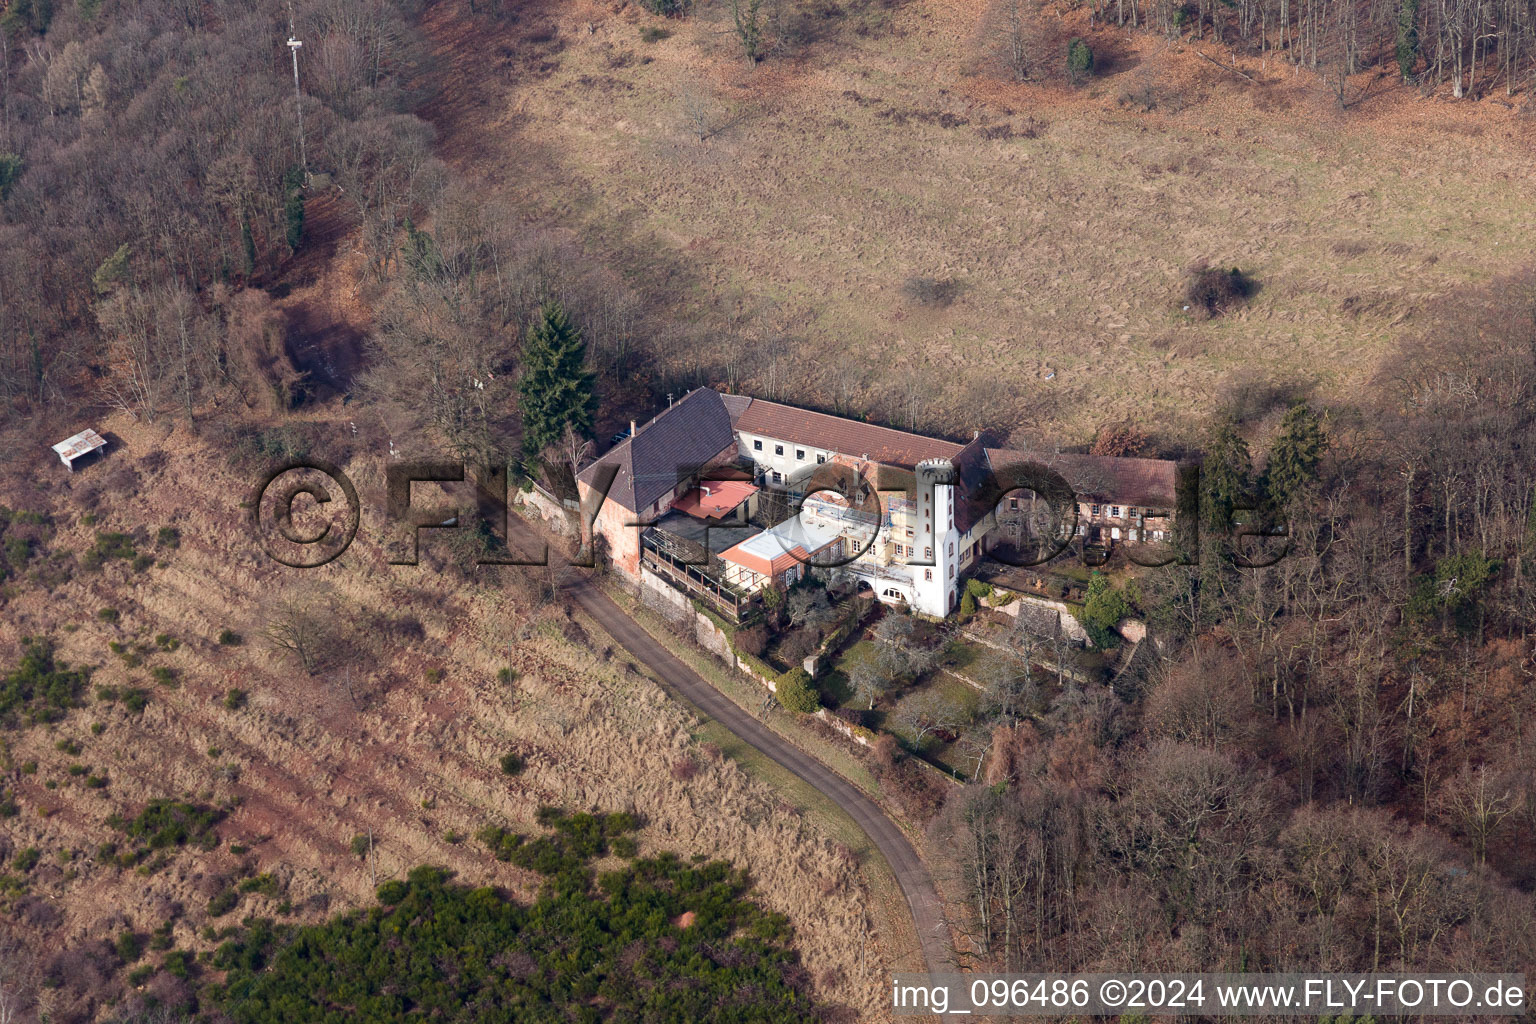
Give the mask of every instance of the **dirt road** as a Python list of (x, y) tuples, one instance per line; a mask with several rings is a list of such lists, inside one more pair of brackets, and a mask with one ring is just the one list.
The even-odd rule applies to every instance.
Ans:
[(952, 960), (948, 930), (932, 877), (903, 832), (878, 806), (845, 779), (762, 724), (675, 657), (592, 583), (584, 579), (568, 588), (574, 602), (619, 643), (704, 713), (829, 797), (863, 829), (889, 863), (911, 909), (929, 971), (949, 970)]

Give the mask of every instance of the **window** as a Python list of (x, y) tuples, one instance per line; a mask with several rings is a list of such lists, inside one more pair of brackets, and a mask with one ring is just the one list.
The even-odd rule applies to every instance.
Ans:
[(950, 542), (948, 546), (948, 555), (953, 558), (954, 552), (954, 543)]
[(1080, 516), (1082, 513), (1082, 507), (1081, 503), (1077, 503), (1074, 507), (1076, 514)]
[(910, 527), (905, 529), (906, 537), (909, 539), (913, 538), (914, 534), (914, 530)]
[(1101, 510), (1101, 506), (1097, 504), (1093, 504), (1091, 507), (1091, 514), (1096, 516), (1100, 514)]
[(1019, 499), (1015, 497), (1011, 497), (1009, 500), (1009, 510), (1018, 510), (1019, 506)]
[(924, 577), (926, 582), (931, 582), (933, 578), (932, 569), (925, 569)]
[(763, 448), (763, 444), (761, 440), (753, 440), (753, 449), (760, 452)]
[(924, 515), (925, 519), (930, 518), (930, 510), (926, 508), (924, 510)]
[(805, 453), (804, 449), (796, 449), (796, 457), (797, 461), (805, 461)]
[(817, 454), (817, 464), (824, 464), (826, 460), (825, 455), (821, 454)]
[(784, 452), (784, 445), (775, 445), (775, 455), (783, 456)]
[(771, 473), (772, 481), (776, 483), (782, 482), (782, 476), (780, 472), (775, 470)]
[(949, 578), (953, 579), (955, 575), (955, 567), (952, 565), (950, 565), (949, 570)]
[(933, 556), (932, 549), (931, 547), (925, 547), (924, 552), (924, 556), (926, 560), (931, 560)]
[(1121, 513), (1121, 506), (1111, 506), (1111, 516), (1115, 518), (1119, 518)]

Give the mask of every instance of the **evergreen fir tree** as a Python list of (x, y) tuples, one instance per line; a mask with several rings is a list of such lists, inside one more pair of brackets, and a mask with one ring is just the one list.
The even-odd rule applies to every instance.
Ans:
[(1241, 505), (1249, 492), (1252, 474), (1251, 459), (1247, 443), (1229, 419), (1217, 426), (1203, 464), (1202, 475), (1202, 510), (1205, 529), (1223, 537), (1231, 524), (1233, 512)]
[(1270, 454), (1265, 476), (1265, 493), (1273, 508), (1283, 509), (1316, 480), (1318, 467), (1328, 446), (1328, 440), (1316, 415), (1303, 403), (1298, 403), (1289, 410), (1283, 419), (1279, 435)]
[(595, 374), (586, 368), (586, 347), (580, 332), (559, 303), (554, 301), (543, 304), (529, 328), (522, 355), (522, 375), (519, 386), (525, 455), (532, 461), (558, 441), (567, 425), (585, 438), (592, 435), (595, 400), (593, 389)]
[(286, 193), (284, 208), (285, 222), (285, 237), (291, 252), (297, 252), (303, 240), (305, 211), (303, 193), (303, 174), (297, 167), (289, 169), (284, 178), (284, 186)]

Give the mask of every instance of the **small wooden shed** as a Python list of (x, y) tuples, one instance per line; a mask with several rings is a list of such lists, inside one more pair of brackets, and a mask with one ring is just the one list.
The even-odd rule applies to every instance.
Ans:
[(107, 441), (93, 429), (86, 429), (51, 447), (56, 452), (69, 470), (73, 473), (75, 461), (98, 451), (104, 451)]

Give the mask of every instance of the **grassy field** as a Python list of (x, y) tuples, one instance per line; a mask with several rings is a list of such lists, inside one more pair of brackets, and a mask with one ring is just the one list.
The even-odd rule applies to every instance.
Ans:
[[(371, 899), (372, 887), (421, 863), (443, 864), (466, 882), (501, 886), (527, 896), (538, 881), (530, 872), (496, 861), (472, 836), (486, 824), (528, 829), (541, 805), (632, 811), (644, 821), (640, 849), (724, 859), (751, 871), (765, 905), (789, 915), (820, 998), (871, 1013), (880, 995), (875, 979), (907, 943), (865, 884), (887, 884), (841, 851), (847, 830), (827, 817), (795, 810), (808, 799), (701, 727), (696, 717), (507, 571), (470, 578), (437, 564), (446, 549), (427, 540), (422, 567), (385, 565), (381, 461), (367, 456), (340, 461), (363, 495), (363, 524), (351, 549), (323, 570), (288, 570), (268, 560), (250, 535), (244, 501), (252, 476), (229, 465), (225, 451), (186, 431), (109, 417), (100, 425), (116, 439), (106, 462), (69, 478), (38, 455), (0, 466), (4, 504), (53, 524), (0, 589), (0, 676), (19, 663), (22, 636), (51, 637), (61, 659), (90, 671), (83, 704), (53, 724), (0, 723), (0, 874), (0, 908), (30, 946), (50, 950), (164, 928), (180, 950), (212, 949), (208, 931), (253, 913), (309, 921)], [(136, 869), (112, 861), (101, 844), (123, 839), (106, 821), (164, 797), (229, 808), (212, 850), (176, 849)], [(280, 601), (302, 594), (325, 598), (318, 615), (330, 633), (323, 664), (311, 675), (263, 638)], [(101, 530), (135, 535), (111, 546), (138, 553), (92, 564)], [(214, 907), (218, 895), (270, 872), (274, 880), (238, 897), (238, 909)], [(78, 997), (72, 980), (56, 997), (61, 1013)], [(512, 778), (500, 762), (510, 750), (526, 765)], [(357, 856), (353, 840), (371, 836), (372, 858)], [(180, 537), (162, 544), (158, 530), (175, 524)], [(339, 438), (345, 422), (314, 425)]]
[[(1017, 86), (971, 72), (987, 46), (979, 4), (913, 0), (869, 18), (856, 4), (832, 5), (823, 40), (750, 69), (733, 54), (718, 4), (683, 22), (583, 3), (487, 30), (479, 46), (516, 46), (521, 32), (554, 33), (539, 74), (513, 68), (473, 77), (479, 105), (440, 120), (444, 152), (467, 174), (541, 223), (570, 229), (591, 254), (621, 269), (671, 324), (660, 358), (668, 369), (768, 396), (869, 412), (894, 423), (962, 433), (984, 426), (1081, 442), (1097, 423), (1128, 415), (1176, 437), (1210, 411), (1223, 387), (1259, 369), (1321, 397), (1344, 398), (1376, 371), (1392, 341), (1437, 294), (1484, 281), (1528, 256), (1535, 223), (1528, 129), (1508, 105), (1431, 103), (1369, 71), (1358, 84), (1371, 98), (1340, 112), (1317, 79), (1272, 62), (1239, 61), (1253, 84), (1153, 36), (1090, 36), (1114, 57), (1103, 76), (1077, 92), (1051, 81)], [(1180, 310), (1182, 277), (1199, 261), (1245, 269), (1261, 286), (1248, 308), (1207, 322)], [(953, 301), (923, 305), (906, 295), (909, 278), (951, 283)], [(1143, 87), (1163, 100), (1149, 112), (1124, 98)], [(1082, 10), (1060, 14), (1061, 26), (1089, 33)], [(646, 43), (641, 31), (660, 27), (671, 37)], [(692, 127), (707, 120), (714, 133), (701, 142)], [(443, 39), (446, 14), (429, 26)]]

